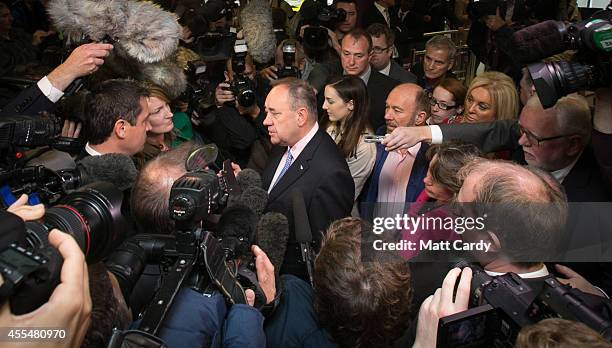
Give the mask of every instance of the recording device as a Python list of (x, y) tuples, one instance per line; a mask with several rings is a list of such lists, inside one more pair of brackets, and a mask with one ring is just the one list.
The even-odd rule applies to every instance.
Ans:
[(48, 233), (55, 228), (72, 235), (85, 255), (87, 262), (94, 263), (99, 261), (110, 253), (123, 239), (128, 229), (125, 221), (121, 214), (121, 208), (123, 197), (122, 192), (109, 183), (100, 182), (82, 187), (64, 198), (60, 204), (46, 210), (44, 217), (39, 221), (26, 222), (21, 230), (11, 230), (11, 236), (2, 236), (0, 248), (0, 272), (5, 280), (0, 289), (0, 302), (9, 300), (12, 313), (17, 314), (29, 313), (48, 301), (49, 297), (59, 282), (59, 276), (63, 260), (58, 251), (48, 244)]
[(137, 169), (129, 156), (118, 154), (106, 154), (99, 156), (89, 156), (80, 161), (75, 168), (55, 171), (43, 166), (30, 166), (8, 170), (0, 169), (0, 203), (6, 208), (16, 200), (21, 194), (25, 194), (37, 200), (30, 203), (36, 203), (54, 204), (71, 191), (92, 183), (100, 181), (111, 182), (121, 191), (131, 188), (137, 176)]
[(383, 135), (377, 135), (367, 134), (365, 135), (364, 136), (364, 142), (369, 143), (381, 143), (385, 138), (385, 136)]
[(288, 77), (294, 77), (299, 79), (301, 76), (300, 70), (296, 67), (294, 65), (296, 61), (296, 47), (295, 43), (289, 42), (285, 42), (282, 47), (283, 59), (283, 65), (279, 66), (277, 72), (278, 79)]
[(531, 26), (517, 32), (513, 35), (513, 40), (519, 60), (523, 62), (531, 62), (570, 50), (577, 50), (571, 60), (546, 63), (539, 62), (528, 65), (528, 70), (542, 104), (546, 108), (553, 106), (560, 97), (580, 90), (597, 88), (609, 86), (612, 81), (612, 9), (606, 9), (595, 14), (589, 19), (568, 25), (562, 22), (548, 21)]
[(201, 60), (197, 60), (188, 62), (186, 71), (187, 81), (187, 85), (185, 90), (179, 99), (188, 103), (189, 105), (189, 109), (195, 111), (199, 117), (209, 113), (211, 111), (216, 107), (214, 85), (209, 76), (207, 63)]
[(234, 75), (232, 80), (228, 83), (231, 85), (225, 89), (230, 90), (235, 97), (238, 104), (244, 107), (248, 107), (253, 106), (256, 100), (254, 87), (252, 82), (248, 76), (244, 74), (246, 67), (246, 57), (248, 53), (247, 47), (244, 40), (237, 40), (234, 49), (234, 54), (232, 57), (232, 70)]
[(501, 14), (505, 13), (505, 5), (503, 1), (499, 0), (470, 0), (466, 8), (466, 12), (472, 21), (476, 21), (486, 16), (492, 15), (496, 15), (497, 11), (497, 8), (500, 8), (500, 12)]
[(494, 277), (490, 276), (479, 266), (460, 261), (459, 267), (469, 266), (473, 269), (470, 309), (439, 319), (437, 341), (439, 347), (512, 347), (521, 328), (547, 318), (562, 318), (582, 322), (600, 334), (607, 340), (612, 340), (612, 323), (587, 305), (576, 295), (579, 291), (561, 283), (552, 275), (545, 279), (541, 289), (535, 289), (513, 272)]
[(299, 245), (302, 260), (306, 266), (307, 273), (311, 285), (314, 286), (314, 256), (315, 254), (312, 249), (312, 234), (307, 210), (303, 193), (298, 188), (292, 190), (292, 203), (295, 227), (294, 228), (296, 237), (296, 241)]
[(252, 0), (241, 10), (240, 17), (240, 21), (244, 38), (250, 54), (255, 62), (267, 66), (274, 57), (276, 48), (276, 38), (274, 34), (272, 15), (272, 10), (268, 1), (264, 0)]
[(124, 1), (62, 0), (51, 0), (47, 6), (47, 10), (56, 28), (64, 33), (69, 42), (75, 41), (79, 42), (85, 37), (92, 41), (99, 42), (107, 38), (114, 46), (114, 52), (124, 57), (130, 57), (142, 63), (158, 63), (173, 54), (177, 47), (182, 30), (175, 16), (152, 3), (132, 0)]
[(318, 51), (322, 51), (328, 49), (328, 36), (327, 29), (334, 30), (337, 24), (346, 20), (346, 12), (342, 9), (336, 9), (332, 6), (327, 6), (321, 1), (305, 1), (301, 9), (303, 25), (310, 25), (304, 31), (303, 40), (304, 48), (308, 50), (310, 49)]
[(18, 165), (32, 158), (25, 158), (25, 150), (37, 147), (48, 146), (65, 152), (74, 153), (82, 148), (82, 144), (78, 139), (63, 137), (60, 136), (62, 127), (61, 120), (52, 114), (43, 113), (40, 115), (33, 116), (25, 115), (18, 115), (7, 117), (3, 117), (0, 121), (0, 154), (3, 158), (0, 162), (0, 168), (11, 169), (16, 168)]
[[(254, 271), (253, 261), (249, 259), (248, 251), (255, 240), (255, 228), (258, 217), (247, 205), (236, 205), (224, 209), (215, 232), (207, 231), (202, 227), (204, 220), (212, 214), (220, 211), (224, 204), (223, 198), (229, 194), (238, 195), (243, 194), (231, 170), (230, 163), (226, 161), (220, 179), (212, 171), (203, 169), (198, 163), (202, 163), (200, 150), (196, 150), (187, 160), (188, 173), (174, 182), (169, 199), (169, 214), (175, 220), (176, 230), (173, 236), (157, 236), (136, 237), (127, 242), (110, 258), (109, 267), (118, 277), (124, 295), (129, 294), (145, 264), (154, 261), (165, 265), (163, 281), (153, 300), (143, 315), (138, 331), (144, 337), (157, 334), (165, 317), (172, 305), (173, 300), (181, 287), (188, 286), (197, 291), (206, 294), (219, 290), (229, 303), (246, 303), (245, 288), (255, 289), (257, 308), (266, 304), (266, 299), (257, 281)], [(238, 265), (237, 258), (242, 260)]]

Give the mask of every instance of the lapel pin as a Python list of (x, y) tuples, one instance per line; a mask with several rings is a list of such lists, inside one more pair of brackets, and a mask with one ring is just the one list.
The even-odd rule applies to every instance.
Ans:
[(300, 166), (300, 170), (303, 170), (303, 166), (301, 164)]

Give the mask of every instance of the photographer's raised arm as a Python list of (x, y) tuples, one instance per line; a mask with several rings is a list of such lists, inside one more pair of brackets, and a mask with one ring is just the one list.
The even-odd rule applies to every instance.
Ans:
[(63, 91), (76, 79), (80, 77), (86, 76), (98, 70), (100, 66), (104, 63), (104, 58), (108, 56), (113, 48), (113, 46), (109, 44), (88, 43), (75, 48), (66, 61), (54, 69), (49, 75), (44, 77), (36, 84), (23, 91), (13, 100), (0, 111), (0, 117), (18, 114), (36, 114), (42, 111), (53, 111), (55, 104), (63, 95)]

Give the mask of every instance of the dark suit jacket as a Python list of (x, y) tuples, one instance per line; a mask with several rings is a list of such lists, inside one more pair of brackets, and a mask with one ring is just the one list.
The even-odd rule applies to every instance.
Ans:
[(392, 78), (381, 73), (372, 68), (370, 77), (367, 84), (367, 90), (369, 98), (370, 112), (370, 122), (373, 129), (377, 129), (385, 124), (384, 117), (386, 99), (391, 90), (400, 83)]
[[(517, 121), (508, 120), (488, 123), (441, 125), (444, 140), (458, 139), (473, 143), (479, 146), (485, 153), (509, 149), (513, 150), (520, 149), (518, 142), (520, 135)], [(606, 182), (601, 169), (595, 157), (591, 146), (587, 146), (572, 169), (565, 178), (562, 185), (565, 189), (569, 202), (607, 202), (612, 201), (612, 195)]]
[[(365, 29), (372, 24), (377, 23), (383, 24), (389, 26), (385, 19), (383, 15), (373, 3), (370, 8), (363, 16), (362, 23), (362, 27)], [(391, 24), (390, 28), (394, 29), (400, 22), (398, 17), (397, 12), (394, 8), (390, 7), (389, 9), (389, 13)]]
[(36, 84), (35, 84), (24, 90), (0, 111), (0, 117), (4, 117), (18, 115), (35, 115), (42, 111), (47, 111), (52, 112), (55, 108), (55, 104), (50, 101), (41, 91)]
[[(314, 243), (318, 247), (322, 236), (331, 222), (350, 215), (354, 197), (354, 183), (346, 161), (331, 138), (322, 128), (315, 135), (279, 181), (270, 192), (266, 210), (282, 213), (288, 218), (290, 231), (288, 250), (280, 273), (289, 273), (304, 277), (305, 271), (304, 263), (298, 262), (301, 257), (296, 247), (292, 200), (292, 189), (299, 189), (303, 193)], [(268, 189), (278, 166), (287, 147), (277, 147), (272, 153), (267, 166), (262, 175), (263, 188)]]
[(406, 70), (399, 65), (395, 60), (391, 60), (391, 65), (390, 70), (388, 76), (402, 83), (417, 83), (417, 78), (415, 74)]

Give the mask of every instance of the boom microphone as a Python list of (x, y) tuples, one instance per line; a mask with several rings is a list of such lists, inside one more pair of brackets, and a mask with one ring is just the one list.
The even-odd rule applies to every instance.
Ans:
[(70, 41), (79, 41), (84, 36), (94, 41), (102, 41), (108, 38), (112, 41), (119, 54), (133, 58), (142, 63), (151, 63), (158, 62), (170, 56), (176, 50), (181, 34), (181, 29), (176, 17), (172, 14), (149, 2), (130, 0), (126, 1), (118, 0), (51, 0), (48, 5), (48, 12), (53, 21), (56, 28), (64, 32)]
[(247, 44), (248, 50), (251, 55), (256, 62), (262, 64), (266, 64), (274, 57), (276, 41), (273, 29), (272, 18), (272, 11), (267, 1), (263, 0), (253, 0), (242, 9), (240, 16), (240, 22), (242, 25), (242, 31)]
[(283, 214), (276, 212), (268, 212), (261, 217), (257, 225), (257, 234), (256, 243), (267, 255), (274, 267), (277, 274), (280, 270), (283, 263), (289, 237), (289, 229), (288, 220)]
[(549, 20), (525, 28), (514, 33), (512, 39), (512, 43), (515, 49), (517, 59), (523, 63), (527, 63), (540, 60), (547, 57), (560, 53), (568, 49), (567, 44), (564, 42), (565, 38), (565, 23)]
[(131, 158), (126, 155), (113, 153), (99, 156), (89, 156), (77, 163), (77, 168), (80, 178), (79, 186), (83, 186), (98, 181), (104, 181), (112, 183), (120, 190), (125, 190), (132, 187), (136, 179), (138, 172)]

